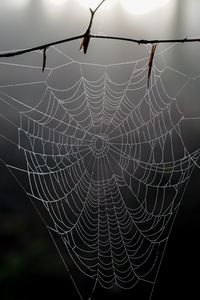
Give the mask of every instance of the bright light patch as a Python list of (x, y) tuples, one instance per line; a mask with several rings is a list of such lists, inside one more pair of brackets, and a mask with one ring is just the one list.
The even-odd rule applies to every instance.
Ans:
[(45, 14), (46, 13), (50, 14), (52, 17), (57, 17), (58, 15), (59, 14), (63, 12), (64, 8), (64, 7), (68, 2), (68, 0), (42, 0), (42, 4), (44, 5)]
[(67, 0), (50, 0), (48, 1), (55, 5), (61, 5), (67, 2)]
[(163, 6), (167, 5), (170, 1), (171, 0), (121, 0), (121, 3), (124, 8), (131, 13), (136, 14), (144, 14), (149, 13)]

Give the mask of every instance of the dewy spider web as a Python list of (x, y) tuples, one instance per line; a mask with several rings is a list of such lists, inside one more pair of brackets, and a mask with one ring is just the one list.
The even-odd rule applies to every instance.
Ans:
[[(6, 82), (1, 82), (1, 101), (5, 108), (0, 113), (12, 129), (13, 134), (12, 139), (5, 131), (3, 135), (8, 144), (18, 145), (18, 151), (25, 159), (25, 165), (19, 158), (19, 162), (7, 163), (8, 167), (21, 183), (42, 217), (66, 263), (69, 272), (81, 299), (98, 298), (95, 292), (98, 286), (108, 289), (118, 287), (125, 290), (134, 288), (141, 282), (154, 286), (162, 255), (188, 180), (199, 156), (199, 150), (189, 151), (185, 145), (182, 127), (185, 118), (178, 106), (176, 97), (193, 78), (170, 67), (165, 62), (165, 55), (172, 47), (165, 48), (156, 55), (151, 77), (151, 87), (147, 90), (147, 81), (149, 48), (146, 46), (146, 55), (142, 59), (116, 64), (95, 64), (75, 61), (66, 54), (62, 47), (52, 47), (48, 53), (49, 66), (43, 75), (38, 60), (39, 52), (28, 54), (22, 63), (19, 57), (12, 63), (1, 60), (1, 69), (5, 71)], [(176, 74), (180, 77), (179, 87), (172, 97), (167, 90), (165, 75)], [(80, 279), (88, 283), (88, 289), (80, 283)], [(18, 131), (18, 142), (15, 135)]]

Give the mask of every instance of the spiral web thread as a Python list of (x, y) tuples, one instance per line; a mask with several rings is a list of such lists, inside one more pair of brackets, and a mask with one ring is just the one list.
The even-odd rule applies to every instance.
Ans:
[[(66, 62), (55, 66), (46, 68), (46, 72), (39, 81), (30, 79), (26, 72), (39, 75), (40, 69), (37, 65), (1, 62), (1, 67), (25, 71), (25, 75), (20, 78), (21, 82), (1, 85), (1, 101), (19, 111), (19, 124), (13, 122), (6, 116), (2, 116), (18, 129), (18, 146), (20, 153), (24, 154), (26, 164), (24, 168), (7, 164), (12, 171), (25, 173), (29, 184), (22, 183), (27, 193), (38, 209), (52, 235), (59, 236), (74, 266), (69, 272), (78, 272), (93, 282), (93, 287), (88, 293), (91, 297), (98, 283), (105, 289), (110, 289), (116, 286), (123, 289), (133, 289), (139, 281), (154, 284), (165, 246), (188, 180), (199, 156), (199, 149), (190, 153), (186, 148), (181, 128), (184, 117), (179, 108), (175, 97), (171, 97), (166, 89), (163, 74), (172, 70), (163, 62), (166, 49), (157, 54), (151, 76), (151, 87), (147, 90), (148, 50), (146, 58), (119, 64), (104, 65), (78, 62), (69, 57), (65, 52), (53, 46), (49, 51), (63, 58)], [(37, 104), (32, 105), (24, 103), (23, 97), (14, 97), (16, 90), (11, 88), (23, 89), (32, 86), (33, 90), (42, 84), (44, 91)], [(124, 78), (115, 76), (123, 67), (130, 74)], [(179, 91), (192, 79), (185, 74), (179, 73), (184, 79)], [(62, 77), (68, 88), (62, 88), (53, 83)], [(79, 283), (74, 281), (79, 292)], [(40, 55), (39, 51), (31, 55)], [(79, 293), (80, 298), (87, 298)], [(70, 76), (74, 78), (68, 83)]]

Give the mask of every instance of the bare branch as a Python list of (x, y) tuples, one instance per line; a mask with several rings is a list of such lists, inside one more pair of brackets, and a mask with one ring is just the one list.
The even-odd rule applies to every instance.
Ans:
[(89, 24), (84, 34), (64, 39), (49, 43), (30, 48), (13, 51), (0, 53), (0, 58), (6, 58), (13, 57), (39, 50), (41, 50), (43, 54), (43, 58), (42, 71), (44, 71), (46, 67), (47, 53), (47, 48), (64, 43), (65, 43), (83, 38), (80, 46), (80, 50), (83, 50), (84, 54), (86, 54), (88, 49), (91, 38), (96, 39), (103, 39), (114, 40), (138, 44), (139, 45), (144, 45), (151, 44), (152, 46), (148, 64), (148, 75), (147, 88), (149, 89), (150, 82), (153, 63), (154, 58), (156, 50), (158, 44), (177, 43), (191, 43), (200, 42), (200, 38), (193, 38), (171, 39), (154, 39), (150, 40), (146, 39), (138, 39), (122, 37), (118, 36), (100, 35), (91, 34), (91, 30), (93, 22), (94, 17), (96, 13), (106, 0), (102, 0), (99, 4), (95, 9), (96, 10), (89, 9), (91, 14)]
[(94, 11), (94, 15), (97, 11), (102, 5), (106, 0), (105, 0), (101, 1), (101, 2), (96, 8)]
[(83, 40), (80, 46), (80, 50), (83, 50), (84, 54), (86, 54), (88, 49), (89, 44), (91, 35), (90, 36), (91, 29), (93, 22), (93, 21), (95, 14), (97, 11), (105, 1), (106, 0), (103, 0), (96, 8), (94, 11), (90, 8), (91, 16), (89, 24), (84, 35)]
[(150, 40), (144, 39), (137, 39), (122, 37), (115, 36), (95, 35), (90, 35), (91, 38), (100, 39), (118, 40), (130, 42), (135, 43), (140, 45), (145, 44), (145, 45), (150, 44), (158, 44), (175, 43), (189, 43), (200, 42), (200, 38), (190, 38), (174, 39), (154, 39)]
[[(151, 44), (155, 44), (160, 43), (158, 44), (175, 43), (191, 43), (200, 42), (200, 38), (193, 38), (173, 39), (165, 39), (161, 40), (157, 39), (152, 40), (136, 39), (135, 39), (113, 36), (94, 35), (90, 34), (89, 36), (90, 38), (101, 39), (118, 40), (130, 42), (135, 43), (139, 45), (146, 44), (144, 45)], [(56, 45), (60, 44), (65, 43), (83, 38), (86, 34), (83, 34), (69, 38), (64, 39), (34, 47), (15, 51), (6, 52), (0, 53), (0, 58), (3, 57), (12, 57), (39, 50), (43, 50), (46, 46), (46, 48)]]
[(90, 21), (87, 29), (84, 35), (83, 40), (80, 46), (80, 50), (83, 50), (84, 54), (88, 53), (87, 52), (90, 40), (90, 31), (92, 26), (94, 15), (95, 14), (90, 8), (91, 16)]
[(68, 42), (75, 40), (77, 40), (84, 37), (84, 34), (77, 36), (69, 38), (68, 38), (61, 40), (49, 43), (34, 47), (30, 48), (23, 49), (15, 51), (6, 52), (2, 53), (0, 53), (0, 58), (3, 57), (12, 57), (22, 55), (26, 53), (27, 53), (39, 50), (44, 50), (42, 49), (47, 48), (56, 45)]

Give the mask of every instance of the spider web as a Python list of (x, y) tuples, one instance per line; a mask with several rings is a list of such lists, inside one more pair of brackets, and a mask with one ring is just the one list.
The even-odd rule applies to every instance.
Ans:
[[(20, 182), (44, 221), (64, 261), (78, 293), (80, 299), (98, 298), (96, 291), (99, 287), (108, 290), (118, 287), (123, 290), (131, 290), (141, 283), (153, 286), (158, 272), (165, 246), (167, 241), (190, 175), (199, 157), (199, 149), (190, 151), (184, 137), (184, 122), (192, 121), (193, 117), (185, 117), (179, 106), (177, 99), (194, 77), (170, 67), (166, 62), (166, 54), (176, 46), (164, 47), (157, 53), (152, 71), (150, 89), (147, 89), (148, 60), (150, 49), (146, 47), (142, 58), (122, 63), (100, 64), (77, 61), (68, 55), (64, 46), (50, 48), (48, 52), (48, 65), (44, 74), (41, 71), (41, 53), (37, 52), (16, 58), (9, 63), (2, 59), (0, 64), (4, 74), (1, 80), (0, 97), (3, 107), (0, 115), (8, 125), (12, 134), (5, 129), (2, 135), (7, 143), (18, 147), (18, 158), (3, 157), (8, 167)], [(172, 75), (176, 80), (176, 86), (169, 90), (168, 83)]]

